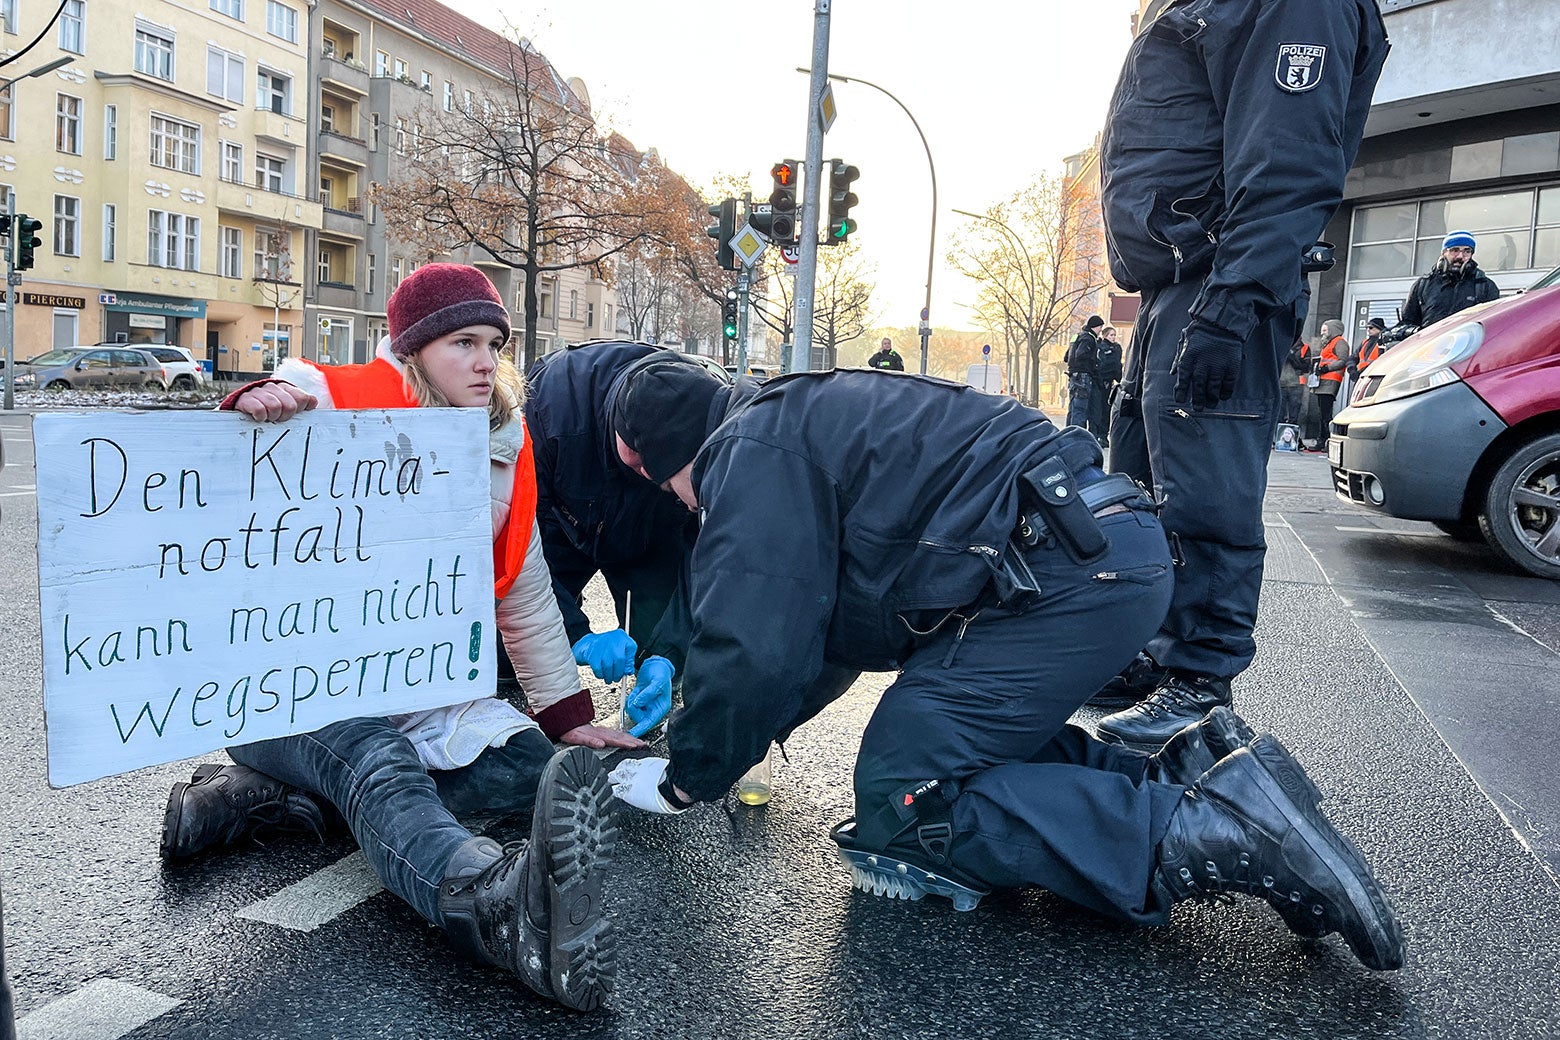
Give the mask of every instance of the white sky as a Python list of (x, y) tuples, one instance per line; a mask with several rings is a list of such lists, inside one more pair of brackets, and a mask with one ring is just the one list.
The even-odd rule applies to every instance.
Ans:
[[(873, 81), (896, 94), (921, 123), (938, 172), (937, 250), (933, 281), (933, 324), (969, 328), (975, 287), (949, 270), (944, 260), (952, 231), (968, 223), (950, 207), (980, 212), (1043, 173), (1060, 173), (1063, 158), (1088, 146), (1100, 128), (1129, 38), (1136, 0), (966, 0), (956, 5), (917, 0), (835, 0), (832, 10), (829, 69)], [(813, 17), (812, 0), (543, 0), (523, 10), (499, 0), (463, 0), (462, 13), (500, 30), (507, 20), (548, 56), (563, 76), (584, 79), (598, 117), (642, 148), (657, 147), (666, 162), (701, 189), (722, 173), (749, 175), (755, 195), (768, 199), (770, 165), (781, 158), (804, 158), (808, 78), (792, 70), (810, 64)], [(926, 155), (908, 119), (886, 96), (865, 86), (835, 83), (839, 117), (825, 140), (824, 154), (859, 166), (856, 240), (877, 270), (876, 316), (882, 324), (913, 325), (923, 303), (931, 200)]]

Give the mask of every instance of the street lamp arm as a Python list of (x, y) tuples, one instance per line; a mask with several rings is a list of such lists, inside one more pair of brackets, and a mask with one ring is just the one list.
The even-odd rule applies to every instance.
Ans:
[[(925, 134), (911, 111), (890, 91), (878, 84), (858, 78), (834, 73), (827, 73), (827, 78), (847, 83), (856, 83), (873, 88), (886, 96), (898, 106), (910, 120), (920, 139), (928, 161), (931, 191), (931, 208), (930, 229), (924, 304), (925, 324), (929, 329), (932, 285), (935, 259), (937, 207), (937, 185), (933, 157)], [(928, 332), (921, 335), (921, 374), (926, 374), (928, 358)], [(810, 69), (798, 67), (796, 71), (810, 75)]]

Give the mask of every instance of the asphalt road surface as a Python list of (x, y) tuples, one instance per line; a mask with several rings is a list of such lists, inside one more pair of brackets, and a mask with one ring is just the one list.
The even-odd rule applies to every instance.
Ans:
[[(1332, 498), (1322, 457), (1275, 456), (1267, 517), (1271, 548), (1256, 663), (1237, 683), (1237, 708), (1259, 728), (1276, 731), (1320, 782), (1330, 814), (1370, 858), (1405, 922), (1408, 965), (1384, 976), (1360, 968), (1338, 939), (1300, 941), (1260, 902), (1181, 906), (1167, 928), (1135, 929), (1105, 921), (1042, 891), (1001, 892), (966, 914), (937, 899), (906, 905), (853, 892), (825, 832), (852, 811), (849, 778), (856, 740), (889, 676), (873, 674), (791, 740), (768, 808), (707, 807), (674, 819), (627, 813), (611, 908), (621, 927), (619, 988), (608, 1009), (583, 1017), (537, 1000), (514, 978), (464, 962), (408, 908), (378, 889), (348, 840), (250, 847), (169, 869), (157, 857), (157, 834), (167, 790), (192, 764), (168, 765), (56, 792), (46, 786), (40, 684), (32, 456), (25, 414), (0, 414), (7, 464), (0, 476), (0, 884), (22, 1038), (96, 1040), (424, 1037), (823, 1038), (996, 1037), (1425, 1037), (1554, 1038), (1560, 1031), (1560, 789), (1553, 781), (1560, 688), (1560, 585), (1514, 575), (1479, 547), (1459, 545), (1425, 525), (1382, 521)], [(487, 830), (501, 840), (523, 834), (525, 820), (495, 820)]]

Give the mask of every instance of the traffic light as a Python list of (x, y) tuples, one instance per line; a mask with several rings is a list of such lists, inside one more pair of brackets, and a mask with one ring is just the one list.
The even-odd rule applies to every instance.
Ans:
[(841, 244), (856, 230), (857, 224), (849, 215), (849, 211), (858, 201), (858, 197), (851, 190), (851, 184), (860, 177), (859, 168), (839, 160), (831, 160), (829, 166), (828, 225), (827, 244)]
[(736, 289), (727, 289), (725, 296), (725, 300), (723, 308), (723, 330), (726, 340), (736, 340), (738, 333), (738, 318), (739, 296)]
[(797, 239), (797, 186), (800, 180), (801, 164), (794, 160), (786, 159), (775, 164), (771, 170), (773, 186), (769, 200), (770, 212), (766, 218), (760, 217), (768, 226), (759, 228), (778, 246), (790, 245)]
[(35, 263), (34, 252), (36, 247), (42, 244), (41, 239), (33, 234), (42, 228), (42, 222), (23, 213), (17, 213), (14, 219), (14, 233), (13, 237), (15, 262), (13, 267), (18, 271), (31, 269)]
[(730, 243), (735, 233), (736, 199), (728, 198), (708, 208), (708, 213), (717, 218), (718, 224), (707, 227), (706, 232), (708, 236), (717, 240), (717, 261), (720, 268), (727, 270), (735, 270), (739, 268)]

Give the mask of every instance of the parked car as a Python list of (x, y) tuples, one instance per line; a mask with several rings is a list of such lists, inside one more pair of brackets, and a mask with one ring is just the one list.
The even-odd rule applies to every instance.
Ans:
[(168, 345), (146, 345), (139, 348), (150, 354), (160, 362), (165, 370), (169, 387), (176, 390), (193, 390), (206, 385), (209, 380), (203, 368), (187, 348)]
[(1394, 517), (1430, 521), (1458, 539), (1484, 538), (1501, 555), (1531, 574), (1560, 580), (1560, 272), (1557, 268), (1525, 293), (1464, 310), (1416, 333), (1394, 347), (1363, 374), (1348, 407), (1334, 417), (1328, 447), (1335, 489), (1341, 498)]
[(39, 387), (52, 389), (81, 388), (141, 387), (167, 389), (169, 379), (162, 363), (145, 350), (120, 344), (98, 345), (55, 349), (17, 363), (14, 385), (19, 388)]

